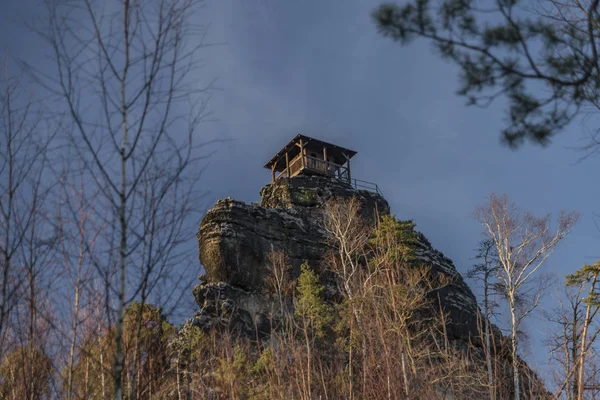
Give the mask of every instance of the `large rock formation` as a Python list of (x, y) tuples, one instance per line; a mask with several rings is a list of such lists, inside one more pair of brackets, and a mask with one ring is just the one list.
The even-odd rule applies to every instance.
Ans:
[[(357, 197), (362, 204), (364, 213), (368, 219), (376, 213), (385, 214), (390, 212), (387, 201), (380, 194), (355, 189), (342, 181), (321, 177), (298, 177), (281, 179), (264, 187), (261, 191), (262, 200), (260, 204), (248, 204), (230, 199), (219, 200), (204, 218), (198, 233), (200, 260), (206, 271), (203, 282), (194, 289), (195, 298), (201, 308), (199, 318), (203, 327), (213, 326), (220, 319), (227, 320), (244, 332), (253, 333), (257, 326), (259, 331), (268, 331), (267, 315), (275, 305), (262, 294), (268, 253), (273, 250), (283, 250), (288, 256), (292, 265), (292, 274), (297, 275), (301, 264), (307, 260), (312, 266), (318, 266), (329, 245), (328, 235), (323, 228), (323, 206), (327, 199)], [(418, 234), (419, 242), (415, 252), (417, 262), (432, 266), (432, 273), (441, 274), (450, 278), (450, 284), (437, 292), (442, 305), (449, 315), (448, 332), (452, 339), (478, 340), (477, 321), (478, 308), (475, 297), (453, 265), (452, 261), (433, 248), (424, 235)]]
[(356, 191), (349, 185), (341, 181), (319, 177), (297, 177), (289, 179), (280, 179), (276, 183), (265, 186), (261, 191), (262, 201), (260, 205), (248, 204), (228, 198), (217, 202), (204, 218), (198, 233), (200, 260), (206, 271), (207, 281), (212, 282), (226, 282), (234, 286), (251, 291), (260, 290), (264, 281), (264, 270), (268, 253), (272, 250), (284, 250), (296, 271), (305, 260), (316, 266), (327, 248), (327, 240), (322, 221), (322, 206), (326, 200), (333, 197), (342, 198), (357, 196), (363, 205), (366, 213), (371, 214), (377, 211), (381, 213), (389, 213), (389, 206), (383, 197), (367, 191)]
[[(268, 254), (274, 250), (283, 250), (290, 260), (292, 279), (299, 275), (300, 265), (307, 260), (312, 267), (321, 267), (323, 257), (331, 247), (331, 241), (323, 225), (324, 205), (328, 199), (357, 197), (361, 203), (363, 216), (374, 221), (375, 215), (390, 214), (388, 202), (379, 194), (357, 189), (341, 181), (323, 177), (298, 176), (290, 179), (281, 179), (264, 187), (260, 192), (262, 199), (260, 203), (248, 204), (228, 198), (218, 201), (204, 218), (198, 231), (199, 257), (206, 271), (193, 291), (195, 299), (201, 310), (187, 323), (207, 331), (224, 326), (249, 338), (266, 338), (272, 327), (273, 318), (280, 314), (280, 302), (265, 292), (265, 277), (267, 273)], [(432, 274), (447, 278), (450, 283), (430, 295), (441, 304), (448, 316), (446, 330), (454, 348), (475, 350), (483, 361), (483, 351), (478, 328), (479, 309), (475, 297), (450, 260), (434, 248), (423, 234), (418, 233), (414, 262), (430, 266)], [(339, 294), (333, 275), (322, 269), (321, 277), (330, 300), (335, 301)], [(541, 387), (538, 398), (547, 398), (545, 390), (533, 372), (523, 363), (522, 383), (526, 388), (532, 382)], [(502, 346), (498, 354), (506, 361), (502, 367), (508, 380), (511, 375), (507, 346)], [(495, 344), (499, 345), (506, 341), (494, 325)]]

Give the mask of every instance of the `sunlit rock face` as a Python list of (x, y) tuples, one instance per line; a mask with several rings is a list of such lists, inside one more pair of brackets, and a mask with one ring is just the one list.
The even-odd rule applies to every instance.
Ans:
[[(199, 243), (199, 258), (206, 271), (205, 280), (194, 289), (196, 299), (206, 318), (214, 311), (225, 307), (237, 320), (256, 325), (244, 327), (243, 331), (252, 331), (258, 326), (265, 328), (265, 317), (273, 310), (263, 293), (268, 255), (273, 250), (283, 250), (289, 258), (293, 277), (298, 276), (300, 265), (307, 260), (312, 266), (318, 267), (330, 246), (330, 240), (323, 226), (323, 206), (328, 199), (357, 197), (360, 201), (365, 218), (373, 219), (375, 215), (390, 214), (388, 202), (380, 194), (355, 189), (347, 183), (330, 178), (297, 176), (289, 179), (281, 179), (262, 188), (260, 193), (262, 199), (259, 204), (248, 204), (228, 198), (218, 201), (203, 219), (197, 235)], [(474, 341), (478, 340), (477, 327), (477, 306), (475, 298), (450, 260), (433, 248), (425, 236), (419, 233), (419, 243), (415, 252), (417, 263), (431, 266), (432, 272), (450, 278), (450, 284), (431, 295), (438, 299), (449, 316), (448, 333), (452, 338)], [(323, 283), (332, 291), (335, 286), (331, 280)]]

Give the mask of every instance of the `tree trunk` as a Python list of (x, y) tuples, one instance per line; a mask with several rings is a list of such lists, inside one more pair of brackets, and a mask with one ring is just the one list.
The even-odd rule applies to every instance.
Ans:
[(308, 398), (312, 400), (311, 375), (312, 372), (311, 369), (312, 368), (311, 361), (312, 354), (311, 349), (311, 344), (309, 338), (308, 329), (305, 325), (304, 329), (304, 333), (307, 349), (307, 382)]
[(410, 400), (409, 392), (408, 379), (407, 373), (406, 369), (405, 354), (406, 353), (402, 352), (401, 357), (401, 363), (403, 376), (404, 384), (405, 398), (406, 400)]
[(577, 375), (573, 373), (573, 369), (575, 369), (579, 358), (578, 355), (578, 344), (579, 340), (578, 333), (579, 320), (577, 311), (575, 308), (574, 312), (573, 319), (571, 351), (571, 364), (567, 364), (567, 369), (565, 372), (565, 376), (568, 377), (572, 374), (572, 378), (568, 378), (569, 382), (569, 388), (566, 390), (570, 390), (568, 397), (569, 400), (578, 398), (578, 394)]
[(519, 365), (518, 358), (517, 329), (517, 325), (516, 306), (514, 302), (514, 295), (510, 294), (511, 329), (512, 339), (512, 349), (511, 353), (512, 357), (513, 377), (514, 393), (514, 400), (520, 400), (520, 382)]
[(577, 383), (578, 387), (577, 392), (577, 400), (583, 400), (584, 387), (585, 379), (585, 361), (587, 340), (588, 329), (590, 322), (591, 309), (593, 304), (592, 298), (594, 295), (594, 290), (597, 277), (598, 276), (594, 276), (589, 290), (587, 306), (586, 307), (586, 314), (584, 319), (584, 323), (582, 332), (581, 341), (580, 353), (579, 370), (577, 378)]
[(177, 386), (178, 400), (182, 400), (180, 372), (180, 354), (179, 354), (176, 361), (176, 380)]
[(491, 332), (489, 320), (490, 318), (489, 295), (489, 274), (490, 273), (486, 272), (484, 278), (484, 310), (485, 316), (484, 323), (486, 354), (486, 360), (487, 364), (489, 389), (490, 400), (495, 400), (495, 387), (494, 376), (492, 366), (491, 336)]
[(75, 291), (74, 319), (73, 323), (72, 334), (69, 353), (69, 360), (68, 381), (67, 388), (68, 386), (67, 399), (69, 400), (72, 398), (73, 382), (73, 371), (74, 365), (75, 349), (77, 334), (79, 315), (79, 281), (80, 277), (78, 272), (77, 285)]
[(127, 261), (127, 223), (126, 212), (127, 200), (126, 196), (127, 186), (127, 159), (128, 131), (126, 87), (126, 82), (129, 63), (129, 0), (125, 0), (124, 5), (124, 31), (125, 61), (124, 68), (121, 79), (121, 99), (122, 129), (123, 133), (120, 153), (121, 161), (121, 184), (119, 196), (120, 254), (120, 264), (119, 268), (120, 282), (118, 296), (118, 316), (116, 338), (115, 371), (115, 400), (121, 400), (123, 396), (122, 380), (123, 364), (123, 328), (125, 313), (126, 271)]
[(101, 346), (100, 357), (101, 376), (101, 380), (102, 400), (106, 400), (106, 396), (105, 381), (105, 371), (103, 357), (103, 350)]

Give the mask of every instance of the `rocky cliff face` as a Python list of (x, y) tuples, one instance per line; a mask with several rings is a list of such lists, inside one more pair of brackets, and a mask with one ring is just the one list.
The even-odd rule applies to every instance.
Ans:
[(224, 282), (245, 290), (256, 291), (262, 287), (267, 254), (272, 250), (283, 250), (289, 257), (295, 273), (304, 261), (316, 265), (327, 248), (326, 233), (323, 229), (322, 218), (322, 206), (326, 200), (333, 197), (342, 198), (358, 197), (363, 205), (366, 212), (371, 215), (376, 212), (389, 213), (388, 203), (381, 196), (365, 191), (358, 191), (341, 181), (318, 177), (296, 177), (291, 179), (283, 179), (264, 187), (261, 191), (262, 200), (260, 204), (248, 204), (228, 198), (217, 202), (204, 218), (197, 236), (199, 241), (199, 256), (209, 282)]
[[(374, 220), (376, 215), (390, 214), (388, 202), (379, 194), (358, 190), (343, 182), (326, 178), (297, 176), (266, 185), (260, 192), (262, 199), (260, 203), (248, 204), (228, 198), (218, 201), (204, 218), (197, 234), (200, 260), (206, 271), (193, 291), (195, 299), (200, 309), (185, 326), (198, 326), (205, 331), (224, 326), (250, 339), (261, 338), (267, 339), (274, 319), (281, 315), (279, 302), (265, 291), (265, 277), (267, 273), (268, 254), (274, 250), (283, 250), (290, 260), (292, 279), (299, 275), (301, 264), (306, 261), (318, 270), (331, 242), (323, 226), (324, 206), (328, 199), (357, 197), (361, 203), (363, 215)], [(457, 349), (474, 350), (480, 360), (484, 357), (478, 329), (479, 310), (475, 297), (450, 260), (434, 248), (424, 235), (418, 233), (414, 262), (432, 267), (430, 272), (449, 279), (450, 283), (439, 290), (430, 294), (442, 307), (448, 315), (446, 330), (452, 345)], [(508, 346), (501, 346), (506, 341), (495, 326), (495, 343), (500, 346), (498, 353), (507, 383), (511, 380)], [(530, 383), (540, 389), (534, 398), (545, 398), (549, 396), (534, 373), (523, 363), (522, 386), (529, 387)], [(340, 296), (333, 276), (320, 268), (326, 295), (333, 301)]]
[[(257, 326), (259, 332), (267, 332), (269, 327), (267, 315), (277, 306), (262, 294), (267, 256), (271, 250), (284, 250), (292, 263), (292, 274), (298, 275), (300, 266), (305, 260), (314, 266), (319, 264), (328, 247), (328, 237), (323, 228), (323, 204), (330, 198), (348, 198), (355, 196), (361, 201), (365, 215), (371, 218), (375, 213), (386, 214), (390, 212), (388, 202), (379, 194), (358, 190), (343, 182), (321, 177), (299, 177), (282, 179), (261, 189), (261, 204), (248, 204), (230, 199), (219, 200), (204, 218), (197, 235), (199, 243), (199, 257), (206, 271), (203, 282), (194, 289), (194, 294), (201, 311), (197, 318), (201, 326), (208, 327), (224, 321), (249, 334), (254, 334)], [(416, 250), (416, 262), (432, 266), (432, 272), (451, 278), (451, 283), (433, 295), (439, 296), (442, 305), (449, 314), (448, 332), (452, 339), (467, 340), (478, 340), (477, 315), (478, 309), (475, 297), (454, 266), (451, 260), (433, 248), (425, 236), (419, 234), (419, 243)]]

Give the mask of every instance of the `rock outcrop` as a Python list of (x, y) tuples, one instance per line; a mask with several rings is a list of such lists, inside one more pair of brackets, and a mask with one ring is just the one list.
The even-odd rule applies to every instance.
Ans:
[[(299, 177), (281, 179), (264, 187), (261, 191), (262, 201), (258, 204), (248, 204), (228, 198), (217, 202), (203, 219), (198, 234), (200, 260), (206, 271), (205, 280), (194, 289), (194, 294), (201, 311), (198, 317), (202, 326), (213, 326), (216, 318), (230, 321), (243, 332), (268, 331), (267, 315), (273, 306), (262, 293), (266, 270), (267, 256), (271, 250), (284, 250), (292, 265), (292, 274), (297, 276), (301, 264), (306, 261), (315, 266), (319, 264), (329, 245), (328, 237), (323, 227), (323, 205), (329, 198), (348, 198), (355, 196), (360, 200), (366, 217), (372, 217), (375, 213), (388, 214), (390, 210), (387, 201), (379, 194), (357, 189), (341, 181), (320, 177)], [(431, 266), (433, 272), (450, 278), (450, 284), (433, 295), (439, 295), (441, 304), (449, 315), (448, 332), (452, 339), (478, 340), (477, 321), (478, 306), (475, 297), (451, 261), (440, 252), (434, 249), (424, 235), (418, 234), (419, 242), (415, 251), (416, 261)]]
[(204, 218), (198, 233), (200, 260), (206, 271), (206, 277), (209, 282), (226, 282), (234, 286), (251, 291), (260, 290), (264, 282), (264, 271), (268, 253), (273, 250), (284, 250), (290, 259), (294, 272), (298, 272), (300, 266), (305, 260), (315, 266), (327, 248), (327, 235), (323, 228), (322, 219), (322, 207), (326, 199), (358, 197), (368, 218), (375, 212), (389, 214), (389, 206), (386, 200), (379, 195), (366, 191), (357, 191), (347, 184), (338, 180), (316, 177), (299, 177), (278, 180), (275, 184), (269, 184), (261, 190), (262, 201), (260, 205), (248, 204), (228, 198), (217, 202)]
[[(248, 338), (266, 338), (272, 328), (273, 316), (281, 315), (280, 302), (265, 291), (265, 277), (267, 273), (268, 253), (282, 249), (290, 261), (292, 278), (299, 276), (301, 264), (306, 261), (313, 267), (321, 266), (323, 257), (330, 248), (331, 241), (324, 227), (324, 205), (328, 199), (357, 197), (361, 203), (363, 216), (374, 220), (376, 215), (390, 214), (389, 204), (380, 194), (357, 189), (341, 181), (323, 177), (298, 176), (290, 179), (281, 179), (264, 187), (260, 192), (262, 199), (260, 203), (248, 204), (228, 198), (218, 201), (204, 218), (197, 234), (200, 260), (206, 272), (192, 292), (200, 309), (185, 326), (197, 326), (206, 331), (224, 326)], [(435, 249), (423, 234), (417, 233), (414, 263), (431, 266), (430, 273), (447, 278), (448, 284), (430, 294), (448, 315), (446, 329), (450, 341), (455, 348), (474, 350), (482, 361), (484, 356), (478, 328), (479, 309), (474, 295), (454, 266), (451, 260)], [(502, 358), (506, 360), (502, 367), (507, 378), (511, 376), (507, 346), (501, 346), (507, 341), (493, 325), (495, 340)], [(321, 279), (327, 289), (325, 293), (333, 302), (340, 295), (331, 272), (321, 269)], [(543, 385), (523, 361), (522, 385), (528, 386), (532, 382), (541, 388), (542, 398), (548, 397)]]

